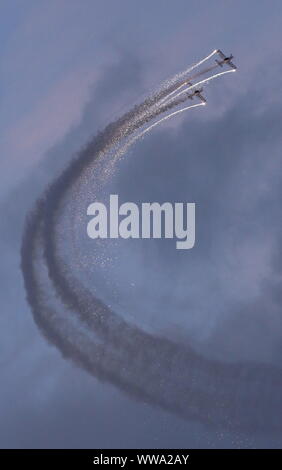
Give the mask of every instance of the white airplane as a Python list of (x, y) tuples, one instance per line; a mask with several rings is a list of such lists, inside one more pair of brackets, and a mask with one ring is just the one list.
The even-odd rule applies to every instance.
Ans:
[(217, 52), (219, 55), (221, 59), (222, 60), (218, 60), (216, 59), (217, 64), (223, 67), (224, 64), (228, 64), (232, 69), (236, 70), (237, 68), (232, 62), (233, 57), (232, 53), (229, 57), (224, 55), (222, 51), (218, 49)]

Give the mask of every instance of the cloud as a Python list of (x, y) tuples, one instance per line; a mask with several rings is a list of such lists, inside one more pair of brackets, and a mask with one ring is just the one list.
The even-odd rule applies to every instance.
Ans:
[(6, 156), (6, 164), (3, 168), (9, 181), (13, 185), (17, 184), (22, 174), (28, 172), (37, 162), (41, 160), (46, 152), (58, 141), (64, 138), (65, 134), (74, 126), (80, 122), (85, 104), (89, 97), (89, 90), (90, 86), (93, 82), (94, 74), (93, 70), (82, 69), (64, 79), (53, 88), (45, 98), (41, 100), (40, 104), (28, 114), (10, 128), (6, 129), (3, 135), (4, 148), (2, 150)]
[[(137, 309), (134, 319), (148, 325), (153, 322), (155, 328), (160, 328), (169, 334), (171, 328), (179, 333), (183, 341), (192, 341), (199, 348), (207, 347), (207, 352), (221, 358), (259, 360), (279, 362), (280, 353), (281, 329), (279, 302), (274, 300), (278, 273), (282, 267), (280, 262), (281, 244), (280, 202), (281, 198), (281, 141), (280, 124), (282, 116), (280, 104), (264, 103), (263, 111), (257, 112), (256, 92), (250, 92), (241, 96), (237, 103), (223, 114), (211, 120), (203, 121), (201, 115), (188, 115), (179, 128), (168, 130), (158, 129), (147, 139), (134, 148), (129, 158), (121, 164), (117, 181), (110, 191), (119, 193), (122, 201), (184, 201), (196, 203), (196, 246), (191, 252), (183, 254), (174, 249), (174, 241), (134, 241), (130, 244), (118, 243), (110, 248), (110, 256), (113, 260), (113, 273), (106, 271), (106, 276), (111, 278), (119, 292), (120, 298), (115, 300), (127, 311), (133, 311), (136, 297), (144, 295), (142, 314)], [(135, 284), (134, 289), (127, 289), (132, 279)], [(186, 338), (183, 331), (186, 327)]]
[[(261, 51), (254, 50), (248, 42), (236, 40), (236, 49), (245, 54), (243, 75), (251, 75), (242, 89), (256, 88), (256, 94), (244, 95), (236, 107), (230, 98), (229, 121), (224, 124), (221, 114), (225, 111), (225, 103), (217, 118), (212, 106), (207, 109), (210, 116), (201, 118), (193, 125), (188, 114), (180, 131), (176, 124), (172, 131), (167, 128), (137, 146), (121, 167), (117, 188), (126, 200), (146, 198), (193, 198), (199, 205), (199, 246), (192, 257), (177, 258), (174, 245), (149, 243), (145, 246), (120, 247), (120, 269), (112, 266), (110, 274), (98, 269), (96, 282), (103, 286), (105, 298), (116, 303), (119, 313), (127, 316), (131, 311), (137, 323), (160, 327), (159, 309), (164, 310), (163, 328), (166, 334), (180, 337), (177, 321), (187, 324), (187, 330), (181, 338), (184, 342), (191, 339), (191, 328), (196, 343), (202, 349), (206, 343), (200, 339), (203, 333), (209, 350), (218, 355), (238, 356), (241, 336), (243, 353), (258, 358), (261, 338), (268, 349), (266, 331), (270, 342), (274, 339), (273, 356), (269, 361), (279, 361), (279, 320), (281, 249), (279, 233), (280, 207), (280, 145), (278, 132), (281, 119), (279, 105), (273, 109), (273, 90), (279, 90), (279, 83), (265, 89), (265, 70), (260, 70), (256, 82), (248, 70), (250, 54), (261, 56)], [(45, 184), (61, 169), (75, 151), (88, 140), (94, 128), (111, 116), (114, 90), (106, 72), (83, 113), (80, 125), (71, 130), (50, 150), (25, 183), (6, 200), (2, 207), (2, 248), (6, 253), (2, 266), (2, 276), (11, 279), (2, 287), (6, 299), (2, 313), (3, 333), (7, 339), (5, 343), (12, 345), (26, 334), (28, 339), (20, 364), (11, 358), (14, 368), (7, 362), (5, 394), (1, 393), (8, 428), (2, 427), (1, 446), (55, 446), (57, 442), (67, 446), (105, 447), (109, 441), (117, 446), (152, 445), (199, 446), (227, 445), (236, 446), (247, 445), (248, 439), (225, 435), (223, 444), (220, 437), (190, 423), (183, 423), (168, 414), (131, 402), (117, 393), (111, 394), (106, 384), (100, 385), (60, 359), (59, 355), (42, 341), (28, 314), (17, 269), (20, 228), (26, 210)], [(119, 103), (134, 96), (127, 93), (126, 87), (140, 89), (139, 66), (133, 61), (112, 71), (122, 90)], [(171, 70), (174, 51), (179, 40), (172, 28), (171, 39), (176, 38), (176, 45), (169, 39), (172, 55), (167, 48), (168, 44), (163, 43), (166, 70)], [(227, 13), (222, 15), (228, 22), (214, 23), (214, 31), (226, 31), (232, 22), (234, 31), (237, 19)], [(182, 33), (183, 51), (195, 49), (193, 41), (186, 41), (187, 23)], [(275, 439), (265, 436), (261, 439), (253, 435), (256, 445), (272, 446)], [(150, 50), (163, 42), (156, 25)], [(217, 93), (216, 86), (210, 96), (211, 103), (215, 93), (220, 100), (226, 99), (227, 85)], [(22, 392), (23, 375), (28, 374), (32, 369), (33, 381), (26, 385), (24, 398)], [(114, 299), (115, 274), (122, 274), (123, 278)], [(256, 116), (261, 96), (269, 98), (263, 99), (262, 116)], [(206, 53), (206, 36), (201, 40), (195, 26), (197, 38)], [(266, 323), (276, 315), (271, 330), (264, 330)], [(219, 234), (222, 229), (223, 239), (213, 247), (213, 242)], [(203, 311), (197, 309), (200, 295), (203, 299)], [(215, 318), (219, 302), (224, 313)], [(41, 85), (40, 79), (34, 77), (29, 83)], [(40, 367), (47, 360), (48, 365), (41, 376)], [(107, 411), (111, 403), (116, 404), (112, 415)], [(136, 297), (142, 302), (142, 309), (136, 308)], [(221, 297), (228, 285), (227, 302)], [(138, 186), (141, 176), (145, 179), (144, 188)], [(211, 308), (213, 315), (206, 315), (207, 303)], [(73, 427), (71, 418), (75, 415), (78, 425)], [(124, 299), (124, 289), (133, 293)], [(13, 295), (15, 282), (18, 286), (17, 296)], [(48, 362), (50, 351), (54, 354), (52, 363)], [(173, 290), (166, 289), (173, 278)], [(7, 400), (12, 388), (14, 400)], [(72, 395), (69, 390), (81, 383)], [(269, 47), (275, 47), (269, 34)], [(136, 285), (129, 288), (128, 280), (132, 283), (133, 278)], [(267, 357), (268, 351), (262, 349), (262, 356)], [(141, 47), (145, 48), (146, 42), (140, 39)], [(233, 162), (229, 157), (235, 147)], [(194, 319), (199, 326), (193, 331)], [(174, 321), (177, 331), (172, 333)], [(126, 68), (132, 70), (127, 77)], [(211, 150), (211, 140), (214, 148), (213, 156)], [(51, 381), (57, 384), (52, 390)], [(273, 80), (271, 67), (269, 79)], [(242, 93), (236, 90), (236, 97)], [(230, 226), (226, 226), (226, 216)], [(70, 397), (66, 407), (66, 397)], [(241, 304), (242, 293), (245, 298)]]

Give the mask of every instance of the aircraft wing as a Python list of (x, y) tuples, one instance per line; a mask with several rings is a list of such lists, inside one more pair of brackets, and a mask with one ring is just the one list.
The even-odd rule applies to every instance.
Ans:
[(217, 52), (222, 59), (224, 60), (226, 57), (221, 50), (218, 49)]
[(233, 68), (235, 70), (238, 68), (234, 65), (236, 64), (234, 64), (230, 61), (228, 61), (228, 63), (232, 69)]
[(197, 95), (202, 102), (204, 103), (208, 102), (207, 101), (204, 96), (200, 93), (197, 94)]

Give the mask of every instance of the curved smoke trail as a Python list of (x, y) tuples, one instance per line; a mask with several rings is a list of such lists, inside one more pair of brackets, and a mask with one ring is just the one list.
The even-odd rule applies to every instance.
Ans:
[[(199, 86), (200, 85), (207, 84), (212, 80), (228, 73), (236, 72), (234, 71), (236, 70), (232, 69), (226, 71), (220, 72), (207, 78), (197, 82), (197, 83), (189, 85), (189, 86), (180, 92), (176, 94), (173, 94), (178, 90), (174, 90), (176, 91), (170, 93), (167, 97), (165, 97), (160, 101), (165, 104), (170, 102), (175, 99), (191, 90)], [(214, 67), (212, 68), (216, 67), (218, 66), (212, 66)]]
[(161, 90), (106, 127), (104, 131), (97, 135), (54, 182), (37, 202), (33, 211), (28, 215), (22, 242), (22, 268), (27, 296), (36, 323), (49, 342), (57, 346), (65, 357), (69, 358), (100, 379), (111, 382), (135, 398), (144, 400), (180, 414), (185, 417), (198, 419), (205, 423), (246, 430), (268, 429), (269, 430), (282, 430), (278, 412), (280, 404), (280, 391), (282, 383), (282, 373), (280, 369), (270, 366), (245, 364), (226, 364), (204, 358), (191, 349), (148, 333), (127, 322), (116, 314), (69, 272), (60, 249), (58, 229), (65, 199), (90, 165), (106, 163), (103, 169), (107, 168), (107, 153), (119, 146), (114, 155), (121, 154), (138, 138), (166, 119), (189, 108), (180, 109), (154, 123), (121, 147), (124, 141), (141, 127), (162, 113), (182, 103), (187, 97), (164, 104), (159, 102), (180, 85), (176, 77)]

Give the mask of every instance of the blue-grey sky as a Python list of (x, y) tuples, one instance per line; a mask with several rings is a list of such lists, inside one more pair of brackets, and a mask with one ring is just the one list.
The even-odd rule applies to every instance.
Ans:
[(207, 429), (204, 425), (185, 421), (169, 413), (132, 400), (112, 386), (98, 381), (62, 358), (59, 351), (45, 341), (34, 324), (25, 296), (20, 268), (20, 244), (24, 217), (39, 194), (95, 132), (127, 109), (162, 81), (218, 47), (234, 54), (239, 72), (207, 87), (208, 107), (177, 119), (133, 148), (128, 159), (124, 159), (108, 189), (119, 193), (122, 199), (131, 201), (178, 200), (197, 202), (197, 246), (188, 253), (178, 252), (169, 243), (123, 243), (106, 246), (113, 261), (105, 270), (98, 266), (94, 273), (103, 299), (111, 303), (122, 316), (131, 315), (137, 323), (184, 342), (189, 341), (200, 351), (224, 360), (257, 360), (280, 365), (282, 330), (280, 310), (281, 229), (280, 214), (281, 186), (281, 136), (279, 125), (282, 116), (281, 85), (281, 30), (282, 6), (280, 1), (148, 1), (52, 0), (48, 2), (25, 0), (4, 1), (0, 6), (1, 100), (0, 126), (1, 174), (1, 269), (0, 364), (2, 377), (0, 395), (0, 447), (244, 447), (281, 446), (281, 436), (264, 434), (250, 435)]

